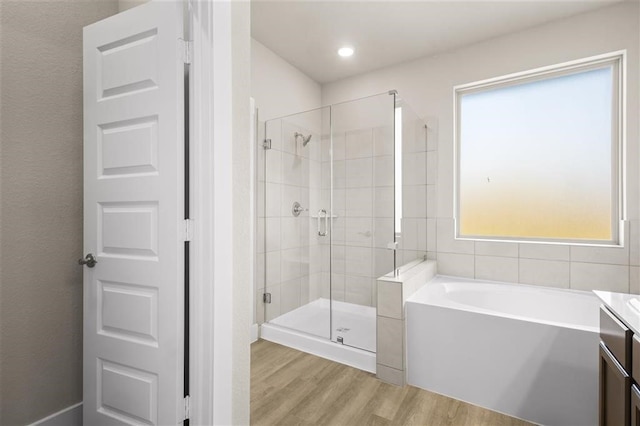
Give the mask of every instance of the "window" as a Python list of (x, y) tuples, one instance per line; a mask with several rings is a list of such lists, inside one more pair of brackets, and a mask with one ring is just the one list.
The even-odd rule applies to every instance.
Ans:
[(619, 243), (619, 222), (621, 218), (620, 162), (623, 70), (623, 52), (496, 79), (460, 86), (454, 88), (456, 107), (456, 235), (462, 238), (613, 244)]

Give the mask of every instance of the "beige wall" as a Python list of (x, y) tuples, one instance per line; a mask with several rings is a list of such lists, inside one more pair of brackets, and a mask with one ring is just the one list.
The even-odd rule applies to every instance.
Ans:
[[(640, 293), (640, 194), (638, 122), (639, 100), (639, 7), (637, 2), (626, 2), (489, 40), (452, 51), (387, 68), (322, 86), (324, 105), (396, 89), (421, 118), (429, 118), (436, 132), (429, 136), (437, 138), (437, 197), (432, 194), (427, 196), (427, 255), (438, 259), (438, 273), (474, 278), (562, 287), (583, 290), (596, 289)], [(454, 199), (453, 182), (453, 86), (614, 51), (627, 49), (627, 108), (626, 173), (627, 231), (624, 248), (610, 248), (551, 245), (463, 241), (454, 239), (453, 204)]]
[(1, 1), (1, 120), (0, 135), (1, 149), (0, 172), (1, 191), (0, 212), (0, 390), (0, 425), (26, 424), (82, 401), (82, 270), (76, 263), (82, 252), (82, 27), (116, 13), (117, 0), (33, 1)]
[(256, 100), (256, 106), (259, 110), (259, 119), (262, 121), (310, 110), (321, 106), (321, 86), (313, 80), (256, 40), (251, 38), (251, 96)]

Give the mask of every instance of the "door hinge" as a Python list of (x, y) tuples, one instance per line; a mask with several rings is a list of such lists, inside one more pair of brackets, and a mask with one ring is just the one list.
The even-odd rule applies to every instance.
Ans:
[(188, 395), (184, 397), (184, 416), (183, 420), (191, 419), (190, 418), (190, 396)]
[(271, 148), (271, 139), (265, 139), (262, 144), (263, 149), (268, 150), (272, 149)]
[(272, 303), (271, 302), (271, 293), (264, 293), (263, 296), (263, 303), (268, 304)]
[(192, 241), (193, 233), (192, 220), (188, 219), (184, 219), (184, 241)]
[(192, 48), (193, 42), (188, 40), (180, 39), (180, 40), (182, 47), (182, 58), (184, 63), (187, 64), (191, 64), (192, 58)]

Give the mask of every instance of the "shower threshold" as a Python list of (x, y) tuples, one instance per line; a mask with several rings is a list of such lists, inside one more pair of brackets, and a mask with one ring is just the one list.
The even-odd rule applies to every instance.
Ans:
[[(267, 340), (367, 371), (375, 373), (376, 367), (376, 356), (374, 352), (376, 345), (376, 312), (375, 308), (337, 301), (333, 301), (333, 317), (330, 323), (330, 304), (328, 299), (318, 299), (312, 302), (274, 319), (268, 323), (264, 323), (261, 327), (260, 334), (263, 339)], [(330, 325), (334, 327), (334, 338), (344, 344), (332, 342), (329, 335)]]

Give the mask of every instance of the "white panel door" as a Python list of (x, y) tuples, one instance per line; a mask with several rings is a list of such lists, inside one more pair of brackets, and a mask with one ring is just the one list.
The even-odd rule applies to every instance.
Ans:
[(169, 425), (181, 423), (183, 418), (183, 270), (184, 266), (183, 187), (183, 64), (179, 46), (182, 35), (182, 7), (179, 2), (153, 1), (84, 28), (84, 251), (95, 255), (97, 263), (92, 269), (84, 265), (84, 424), (89, 426), (130, 424)]

